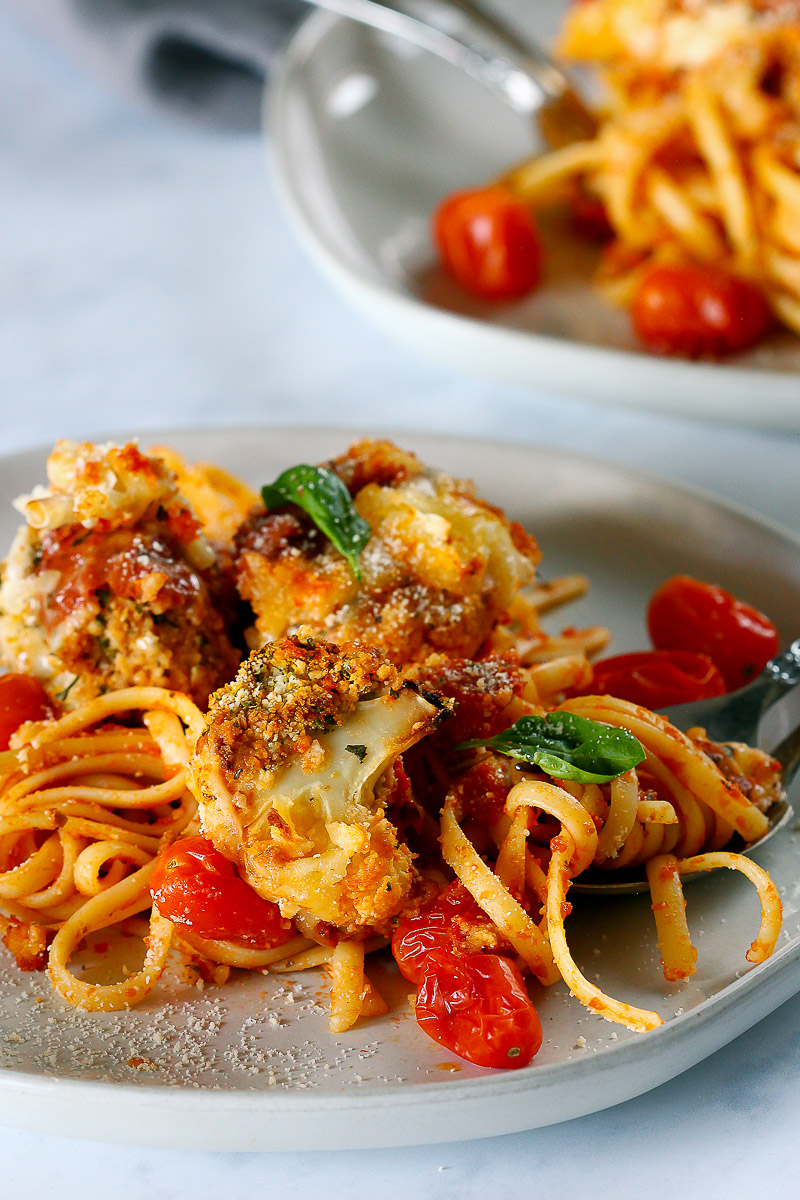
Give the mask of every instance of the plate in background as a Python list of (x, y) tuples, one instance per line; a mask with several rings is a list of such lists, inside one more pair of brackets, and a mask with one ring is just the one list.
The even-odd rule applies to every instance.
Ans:
[[(782, 891), (786, 926), (773, 959), (753, 969), (744, 956), (758, 924), (758, 901), (748, 882), (726, 871), (693, 884), (688, 895), (690, 923), (699, 952), (699, 973), (684, 985), (664, 984), (647, 895), (601, 901), (578, 897), (566, 930), (578, 964), (613, 995), (662, 1013), (664, 1027), (638, 1036), (587, 1011), (561, 985), (534, 991), (546, 1041), (533, 1066), (514, 1072), (490, 1072), (461, 1061), (422, 1035), (408, 1009), (406, 987), (388, 960), (375, 968), (392, 1007), (388, 1014), (335, 1037), (327, 1029), (326, 982), (318, 972), (272, 977), (241, 971), (225, 987), (200, 990), (176, 966), (142, 1005), (130, 1012), (89, 1015), (67, 1007), (39, 974), (22, 974), (0, 947), (0, 1122), (16, 1127), (92, 1139), (216, 1150), (317, 1149), (371, 1147), (465, 1139), (519, 1131), (583, 1115), (640, 1094), (690, 1067), (757, 1022), (800, 988), (800, 914), (797, 878), (798, 833), (784, 829), (757, 854)], [(547, 625), (608, 623), (617, 652), (644, 646), (646, 598), (664, 578), (681, 570), (720, 582), (773, 615), (785, 643), (796, 633), (800, 606), (800, 541), (793, 536), (698, 494), (588, 459), (522, 445), (404, 434), (402, 441), (432, 464), (476, 481), (481, 492), (534, 532), (543, 546), (542, 577), (584, 570), (593, 584), (588, 596), (547, 620)], [(352, 436), (341, 431), (248, 430), (142, 434), (140, 441), (171, 442), (190, 459), (215, 460), (258, 487), (294, 461), (320, 461), (344, 449)], [(0, 459), (0, 548), (8, 545), (19, 520), (9, 501), (43, 479), (45, 453), (32, 451)]]
[[(608, 305), (589, 285), (595, 251), (556, 228), (548, 231), (550, 278), (535, 295), (510, 305), (492, 306), (467, 297), (436, 267), (429, 234), (429, 216), (444, 193), (488, 181), (537, 147), (531, 126), (475, 82), (433, 56), (379, 32), (326, 13), (317, 13), (295, 34), (273, 88), (267, 121), (276, 180), (291, 222), (314, 261), (357, 308), (395, 338), (463, 370), (596, 401), (795, 431), (800, 429), (800, 340), (786, 331), (728, 364), (692, 363), (643, 354), (634, 341), (627, 313)], [(519, 19), (525, 12), (532, 32), (543, 42), (552, 39), (564, 0), (503, 0), (504, 11)]]

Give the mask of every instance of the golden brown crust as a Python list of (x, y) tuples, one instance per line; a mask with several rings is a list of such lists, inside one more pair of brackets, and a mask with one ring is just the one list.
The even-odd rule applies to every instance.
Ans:
[(399, 673), (372, 648), (354, 647), (346, 656), (335, 646), (308, 636), (295, 636), (268, 645), (253, 653), (240, 667), (235, 679), (211, 696), (208, 723), (202, 740), (212, 755), (218, 757), (226, 786), (245, 791), (252, 777), (277, 768), (288, 759), (310, 753), (316, 736), (343, 723), (361, 699), (399, 687)]
[(358, 513), (369, 523), (373, 534), (361, 557), (362, 581), (356, 581), (343, 557), (313, 526), (301, 510), (254, 511), (237, 534), (237, 586), (254, 611), (256, 643), (277, 639), (304, 623), (339, 644), (363, 643), (376, 647), (399, 666), (424, 658), (434, 650), (460, 657), (474, 656), (508, 608), (520, 587), (532, 581), (539, 553), (536, 543), (524, 530), (477, 496), (472, 485), (427, 468), (414, 456), (386, 442), (365, 440), (352, 446), (346, 454), (328, 464), (349, 487)]
[(175, 475), (158, 460), (145, 457), (135, 445), (102, 447), (61, 442), (48, 462), (50, 489), (40, 489), (18, 504), (30, 522), (20, 530), (4, 566), (0, 597), (0, 656), (5, 666), (40, 677), (52, 696), (73, 707), (108, 691), (132, 685), (163, 686), (188, 693), (197, 702), (204, 705), (211, 691), (232, 674), (241, 656), (228, 633), (234, 617), (223, 562), (204, 537), (197, 518), (176, 487)]
[(204, 831), (226, 855), (237, 862), (244, 877), (264, 897), (279, 904), (285, 915), (323, 923), (354, 935), (369, 930), (386, 931), (413, 885), (412, 851), (398, 841), (397, 830), (385, 814), (397, 795), (407, 800), (408, 780), (394, 768), (400, 755), (438, 723), (441, 708), (401, 681), (397, 671), (376, 649), (355, 646), (345, 652), (306, 633), (267, 645), (244, 662), (234, 681), (212, 696), (208, 720), (190, 767), (189, 783), (199, 802)]

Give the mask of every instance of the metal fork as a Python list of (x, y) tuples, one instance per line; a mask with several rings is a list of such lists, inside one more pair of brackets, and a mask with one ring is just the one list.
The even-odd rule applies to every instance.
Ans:
[[(784, 788), (788, 788), (800, 767), (800, 711), (789, 712), (781, 703), (795, 688), (800, 701), (800, 639), (796, 639), (787, 650), (770, 661), (761, 674), (749, 684), (735, 692), (714, 698), (669, 707), (660, 711), (673, 725), (684, 731), (696, 726), (702, 727), (711, 741), (718, 742), (740, 741), (764, 749), (781, 763), (781, 775)], [(598, 894), (621, 894), (648, 890), (648, 883), (643, 877), (615, 879), (613, 872), (595, 872), (590, 882), (580, 878), (573, 883), (571, 891)], [(775, 802), (767, 814), (771, 825), (765, 835), (743, 849), (744, 854), (761, 845), (792, 819), (793, 811), (785, 801)], [(686, 875), (683, 880), (699, 877)]]
[[(787, 650), (770, 661), (759, 676), (743, 688), (726, 695), (670, 707), (662, 711), (672, 724), (684, 731), (694, 726), (702, 726), (712, 742), (741, 741), (767, 750), (781, 763), (784, 786), (788, 787), (800, 766), (800, 715), (793, 721), (790, 714), (781, 713), (776, 707), (800, 682), (800, 639), (796, 639)], [(770, 719), (777, 728), (769, 729)]]
[(534, 39), (523, 38), (498, 16), (488, 14), (466, 0), (307, 0), (312, 4), (398, 37), (431, 52), (478, 81), (518, 113), (537, 118), (542, 134), (550, 145), (559, 146), (593, 136), (598, 123), (578, 95), (566, 74)]

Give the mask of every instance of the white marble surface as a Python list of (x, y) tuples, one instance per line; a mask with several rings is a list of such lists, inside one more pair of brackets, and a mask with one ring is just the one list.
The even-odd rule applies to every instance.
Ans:
[[(522, 393), (415, 361), (348, 311), (311, 268), (289, 234), (272, 194), (262, 147), (254, 136), (219, 136), (130, 111), (85, 78), (55, 51), (18, 26), (0, 6), (0, 452), (69, 435), (176, 425), (319, 422), (449, 430), (535, 441), (641, 466), (666, 477), (698, 485), (800, 531), (800, 443), (798, 439), (590, 407), (574, 400)], [(200, 1155), (94, 1145), (0, 1130), (5, 1195), (67, 1199), (96, 1194), (131, 1200), (212, 1197), (224, 1189), (240, 1197), (379, 1196), (472, 1200), (494, 1191), (510, 1199), (529, 1195), (633, 1197), (795, 1195), (800, 1119), (800, 997), (721, 1052), (668, 1085), (611, 1111), (534, 1133), (457, 1146), (308, 1156)]]

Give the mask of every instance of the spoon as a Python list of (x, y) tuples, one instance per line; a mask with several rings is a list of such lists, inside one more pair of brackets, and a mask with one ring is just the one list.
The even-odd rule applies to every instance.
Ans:
[(520, 115), (537, 118), (541, 132), (551, 146), (557, 147), (593, 136), (598, 123), (574, 90), (565, 73), (535, 41), (522, 38), (496, 15), (485, 13), (467, 0), (308, 0), (312, 4), (400, 38), (431, 52), (478, 81)]
[[(781, 764), (781, 777), (784, 789), (788, 789), (800, 766), (800, 711), (788, 712), (779, 702), (796, 689), (800, 699), (800, 639), (796, 639), (787, 650), (770, 661), (759, 676), (743, 688), (725, 695), (666, 708), (660, 711), (676, 728), (685, 731), (695, 726), (704, 728), (709, 739), (716, 742), (739, 741), (765, 749)], [(640, 868), (630, 868), (615, 879), (614, 872), (593, 871), (591, 881), (582, 876), (572, 884), (571, 891), (610, 895), (648, 891), (649, 886)], [(768, 811), (769, 829), (762, 837), (742, 848), (740, 852), (748, 855), (792, 820), (794, 810), (784, 801), (776, 801)], [(682, 882), (699, 877), (705, 872), (682, 876)]]

